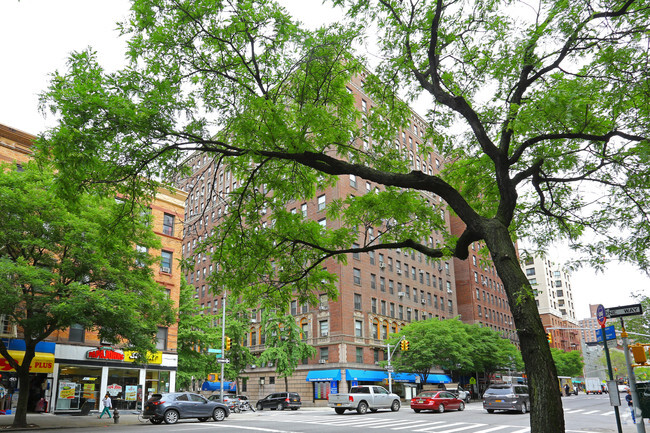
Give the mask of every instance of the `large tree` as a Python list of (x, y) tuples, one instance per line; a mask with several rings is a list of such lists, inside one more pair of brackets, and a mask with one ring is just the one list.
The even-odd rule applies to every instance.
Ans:
[[(135, 192), (160, 174), (173, 176), (188, 150), (211, 153), (217, 164), (227, 164), (241, 183), (230, 195), (227, 219), (214, 234), (215, 258), (223, 267), (217, 275), (219, 287), (285, 305), (293, 295), (319, 289), (334, 296), (336, 288), (321, 264), (326, 258), (379, 249), (411, 248), (430, 258), (468, 258), (468, 246), (479, 240), (485, 244), (507, 293), (531, 387), (531, 431), (556, 433), (564, 430), (563, 412), (556, 384), (556, 373), (529, 281), (520, 268), (513, 240), (515, 233), (543, 246), (555, 239), (567, 240), (598, 266), (611, 255), (648, 267), (648, 116), (648, 7), (638, 0), (591, 3), (544, 0), (538, 3), (486, 1), (335, 0), (353, 20), (308, 32), (271, 0), (212, 1), (134, 0), (131, 16), (121, 29), (129, 38), (130, 65), (122, 71), (106, 74), (91, 51), (73, 54), (66, 72), (54, 74), (49, 90), (42, 96), (43, 107), (59, 115), (60, 123), (41, 138), (39, 146), (57, 160), (64, 192), (104, 182), (106, 189), (123, 187)], [(342, 222), (325, 228), (286, 210), (290, 202), (312, 198), (316, 190), (350, 174), (379, 186), (376, 193), (343, 198), (328, 205), (328, 219)], [(418, 96), (427, 103), (425, 144), (413, 149), (395, 143), (396, 132), (412, 126), (411, 114), (399, 94), (409, 100)], [(439, 245), (428, 242), (431, 231), (445, 231), (442, 209), (447, 207), (467, 226), (462, 234)], [(364, 76), (362, 89), (372, 108), (362, 116), (346, 86), (354, 77)], [(371, 59), (379, 61), (369, 73), (363, 51), (351, 55), (351, 44), (363, 41), (365, 29), (376, 44)], [(448, 159), (443, 172), (416, 168), (433, 148)]]
[(25, 427), (29, 392), (29, 367), (35, 355), (36, 345), (56, 331), (61, 331), (75, 324), (82, 325), (85, 330), (97, 330), (102, 341), (119, 343), (143, 353), (155, 350), (155, 336), (159, 325), (169, 325), (174, 319), (173, 309), (164, 289), (154, 281), (151, 267), (155, 260), (143, 249), (136, 249), (136, 245), (149, 248), (160, 247), (150, 225), (150, 216), (140, 208), (134, 212), (128, 203), (85, 194), (78, 195), (74, 202), (66, 202), (55, 194), (54, 176), (41, 171), (34, 163), (29, 163), (24, 171), (17, 171), (16, 167), (0, 166), (0, 285), (0, 313), (19, 329), (25, 342), (25, 352), (22, 361), (13, 358), (4, 343), (0, 339), (0, 353), (17, 372), (20, 391), (13, 426)]
[(553, 357), (558, 375), (563, 376), (581, 376), (583, 372), (584, 363), (582, 359), (582, 355), (580, 351), (572, 351), (566, 352), (556, 348), (551, 348), (552, 357)]

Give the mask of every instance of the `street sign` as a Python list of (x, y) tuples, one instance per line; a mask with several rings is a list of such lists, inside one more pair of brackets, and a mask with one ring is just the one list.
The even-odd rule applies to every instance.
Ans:
[(611, 318), (636, 315), (641, 315), (643, 312), (641, 304), (634, 304), (632, 305), (622, 306), (611, 308), (606, 309), (606, 317)]
[(219, 363), (230, 363), (230, 360), (226, 358), (220, 358), (216, 360), (218, 364)]
[(221, 354), (221, 349), (218, 349), (208, 348), (208, 353), (217, 354)]
[(607, 319), (605, 307), (601, 304), (599, 304), (597, 308), (597, 310), (596, 314), (598, 322), (601, 326), (602, 328), (605, 324)]
[(394, 372), (394, 370), (393, 366), (386, 366), (386, 370), (389, 372)]
[[(606, 340), (612, 340), (616, 339), (616, 336), (615, 329), (614, 325), (609, 325), (611, 326), (604, 327)], [(595, 334), (596, 332), (597, 341), (599, 342), (603, 342), (603, 338), (602, 329), (596, 329)]]

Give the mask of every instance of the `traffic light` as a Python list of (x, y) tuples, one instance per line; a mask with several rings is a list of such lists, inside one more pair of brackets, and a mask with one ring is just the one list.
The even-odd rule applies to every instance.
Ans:
[(231, 339), (230, 337), (226, 337), (225, 340), (225, 350), (230, 350), (231, 348)]
[(409, 349), (409, 341), (407, 340), (402, 340), (400, 344), (401, 346), (401, 350), (404, 351), (408, 351)]
[(648, 360), (645, 352), (645, 348), (644, 345), (638, 344), (634, 344), (636, 345), (630, 345), (629, 347), (633, 355), (635, 363), (638, 364), (645, 364)]
[(552, 334), (553, 333), (549, 332), (545, 335), (547, 336), (547, 341), (549, 344), (552, 343)]

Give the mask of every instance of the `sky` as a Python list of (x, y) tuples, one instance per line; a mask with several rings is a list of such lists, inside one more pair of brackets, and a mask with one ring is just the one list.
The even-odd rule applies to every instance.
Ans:
[[(90, 45), (97, 53), (100, 63), (108, 72), (117, 69), (124, 64), (125, 41), (119, 37), (116, 23), (127, 17), (130, 1), (124, 0), (0, 0), (0, 15), (4, 19), (0, 30), (0, 39), (3, 43), (2, 56), (3, 60), (0, 66), (0, 123), (25, 132), (36, 135), (56, 124), (52, 115), (45, 116), (38, 110), (38, 95), (47, 88), (51, 72), (65, 70), (66, 60), (71, 52), (83, 50)], [(589, 316), (589, 304), (602, 304), (607, 308), (635, 303), (630, 294), (640, 292), (650, 295), (650, 278), (630, 265), (613, 264), (603, 273), (596, 273), (589, 269), (582, 269), (572, 275), (573, 294), (577, 319)], [(311, 27), (323, 21), (335, 18), (338, 14), (321, 5), (321, 0), (281, 0), (283, 4), (299, 19)], [(571, 257), (566, 248), (556, 248), (549, 257), (559, 264)]]

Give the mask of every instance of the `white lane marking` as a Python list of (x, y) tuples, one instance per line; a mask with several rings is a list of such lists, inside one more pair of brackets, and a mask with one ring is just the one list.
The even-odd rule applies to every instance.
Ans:
[(414, 425), (402, 427), (394, 428), (390, 429), (393, 430), (401, 430), (413, 428), (417, 427), (421, 427), (425, 425), (431, 425), (444, 423), (441, 421), (437, 421), (439, 422), (424, 422), (420, 425)]
[(495, 426), (497, 427), (493, 427), (486, 429), (474, 432), (472, 433), (487, 433), (502, 429), (507, 428), (512, 426)]

